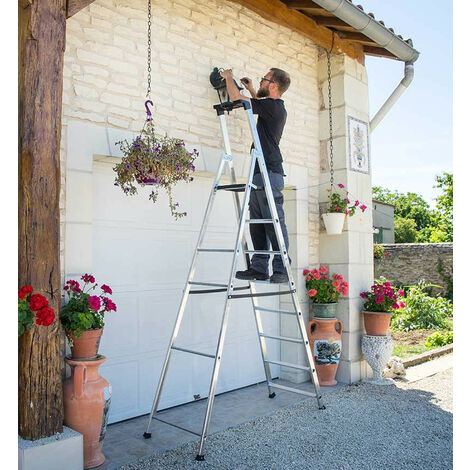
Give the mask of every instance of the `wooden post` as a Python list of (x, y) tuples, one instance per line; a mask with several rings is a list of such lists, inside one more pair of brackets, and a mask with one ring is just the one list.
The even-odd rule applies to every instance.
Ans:
[(59, 246), (60, 215), (59, 210), (60, 176), (60, 149), (63, 61), (65, 45), (66, 17), (66, 0), (19, 0), (19, 77), (19, 162), (18, 195), (19, 222), (18, 233), (19, 267), (19, 286), (27, 284), (32, 285), (35, 291), (45, 295), (56, 314), (56, 319), (50, 327), (33, 326), (32, 330), (24, 334), (19, 341), (19, 434), (22, 438), (32, 440), (52, 435), (63, 430), (62, 367), (61, 333), (58, 320), (60, 301), (60, 269)]

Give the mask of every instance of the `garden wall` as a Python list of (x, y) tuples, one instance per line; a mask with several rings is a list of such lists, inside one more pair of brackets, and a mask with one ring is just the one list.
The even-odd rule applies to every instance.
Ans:
[(441, 292), (445, 294), (449, 293), (449, 288), (448, 283), (453, 281), (453, 243), (427, 243), (425, 244), (382, 244), (386, 254), (384, 258), (375, 260), (374, 265), (374, 275), (376, 279), (383, 276), (396, 284), (407, 285), (415, 284), (423, 279), (429, 283), (440, 285), (444, 288)]

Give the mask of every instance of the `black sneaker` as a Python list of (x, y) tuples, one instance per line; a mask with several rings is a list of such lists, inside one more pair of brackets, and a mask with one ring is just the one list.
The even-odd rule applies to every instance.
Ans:
[(257, 271), (250, 268), (250, 269), (243, 271), (237, 271), (235, 276), (237, 279), (246, 280), (266, 280), (270, 277), (267, 275)]
[(274, 272), (270, 278), (270, 282), (273, 283), (285, 283), (289, 281), (287, 273), (278, 272)]

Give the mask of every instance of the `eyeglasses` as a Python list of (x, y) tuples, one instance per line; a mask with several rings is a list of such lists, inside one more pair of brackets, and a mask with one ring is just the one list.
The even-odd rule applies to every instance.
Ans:
[(261, 77), (260, 79), (260, 83), (264, 82), (262, 81), (267, 81), (271, 83), (275, 83), (275, 81), (271, 79), (269, 79), (265, 77)]

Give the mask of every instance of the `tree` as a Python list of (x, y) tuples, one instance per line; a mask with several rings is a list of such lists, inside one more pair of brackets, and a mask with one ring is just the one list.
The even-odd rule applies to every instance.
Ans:
[[(411, 192), (403, 193), (380, 187), (372, 187), (373, 199), (394, 205), (395, 223), (395, 235), (397, 243), (429, 242), (431, 231), (430, 226), (433, 221), (433, 212), (427, 202), (420, 195)], [(402, 222), (405, 219), (414, 221), (414, 225)]]
[(438, 184), (433, 187), (442, 189), (442, 193), (436, 199), (436, 209), (433, 215), (433, 226), (430, 235), (430, 241), (434, 243), (445, 242), (453, 242), (453, 174), (445, 172), (441, 175), (437, 175), (435, 179)]
[(400, 217), (396, 217), (394, 222), (395, 228), (395, 243), (415, 243), (418, 237), (418, 233), (416, 229), (416, 222), (412, 219), (408, 219)]

